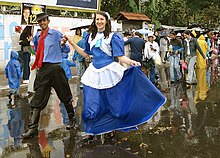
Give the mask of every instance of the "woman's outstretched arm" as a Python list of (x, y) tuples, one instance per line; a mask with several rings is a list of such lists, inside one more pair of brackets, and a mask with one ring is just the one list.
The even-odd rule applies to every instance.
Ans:
[(119, 61), (120, 61), (129, 65), (134, 66), (140, 66), (141, 64), (139, 62), (132, 60), (129, 58), (125, 56), (118, 56)]
[(68, 40), (69, 44), (71, 44), (76, 51), (85, 58), (89, 57), (89, 55), (83, 51), (85, 50), (80, 47), (75, 43), (71, 40), (71, 37), (63, 36)]

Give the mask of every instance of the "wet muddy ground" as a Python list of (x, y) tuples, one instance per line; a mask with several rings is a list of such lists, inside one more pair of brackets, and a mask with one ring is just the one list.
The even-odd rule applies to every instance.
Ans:
[[(68, 131), (64, 128), (68, 121), (68, 117), (63, 106), (59, 105), (59, 100), (53, 90), (47, 106), (41, 113), (40, 126), (40, 130), (38, 138), (23, 140), (19, 137), (27, 129), (27, 125), (29, 113), (29, 102), (31, 98), (25, 97), (17, 100), (15, 109), (10, 105), (6, 93), (1, 93), (0, 102), (0, 153), (1, 157), (14, 158), (38, 158), (42, 157), (47, 158), (134, 158), (138, 157), (141, 158), (218, 158), (220, 154), (220, 82), (218, 72), (210, 69), (197, 69), (197, 85), (192, 85), (188, 86), (183, 82), (172, 84), (166, 79), (170, 77), (166, 68), (161, 68), (159, 72), (160, 76), (158, 87), (167, 98), (166, 104), (162, 107), (159, 110), (149, 122), (143, 125), (137, 130), (126, 133), (124, 132), (116, 131), (114, 138), (104, 135), (95, 137), (94, 141), (87, 143), (81, 141), (83, 133), (83, 126), (81, 118), (81, 114), (83, 106), (82, 89), (79, 88), (79, 82), (74, 81), (70, 82), (71, 89), (73, 94), (76, 108), (77, 118), (77, 125), (76, 129)], [(25, 87), (22, 93), (25, 96)]]

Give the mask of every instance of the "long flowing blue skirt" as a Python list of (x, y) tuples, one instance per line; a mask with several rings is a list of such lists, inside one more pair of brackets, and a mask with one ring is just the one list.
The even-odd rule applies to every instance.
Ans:
[(97, 89), (84, 85), (83, 94), (84, 92), (84, 107), (82, 115), (83, 120), (86, 133), (93, 134), (100, 134), (109, 132), (115, 130), (121, 130), (128, 131), (137, 127), (137, 126), (146, 122), (157, 112), (158, 108), (166, 102), (166, 98), (162, 94), (149, 80), (141, 70), (140, 67), (131, 67), (125, 71), (122, 80), (115, 86), (111, 88), (105, 89)]

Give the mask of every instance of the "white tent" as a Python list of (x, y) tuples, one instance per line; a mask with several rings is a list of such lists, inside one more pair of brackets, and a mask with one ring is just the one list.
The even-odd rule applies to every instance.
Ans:
[(150, 33), (153, 34), (153, 32), (149, 30), (143, 28), (143, 29), (134, 30), (144, 35), (146, 35)]

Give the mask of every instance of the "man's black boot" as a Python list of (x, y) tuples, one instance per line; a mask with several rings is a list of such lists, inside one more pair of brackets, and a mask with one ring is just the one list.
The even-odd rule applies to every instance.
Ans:
[(69, 122), (67, 126), (66, 127), (67, 130), (69, 130), (73, 128), (74, 126), (75, 128), (76, 123), (76, 119), (73, 113), (69, 113), (71, 114), (68, 114), (69, 120)]
[(21, 137), (25, 139), (29, 138), (33, 138), (33, 137), (38, 135), (38, 126), (40, 115), (41, 110), (36, 108), (32, 108), (34, 109), (31, 109), (30, 114), (28, 126), (29, 126), (29, 130), (25, 133), (20, 136), (23, 136)]
[(21, 136), (23, 139), (27, 139), (37, 137), (38, 135), (38, 127), (34, 127), (36, 128), (30, 128), (27, 132), (22, 134)]
[(75, 113), (73, 108), (72, 101), (67, 104), (64, 104), (68, 114), (69, 122), (67, 126), (66, 127), (67, 131), (68, 130), (74, 127), (76, 123), (76, 122), (75, 114), (73, 113)]

